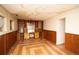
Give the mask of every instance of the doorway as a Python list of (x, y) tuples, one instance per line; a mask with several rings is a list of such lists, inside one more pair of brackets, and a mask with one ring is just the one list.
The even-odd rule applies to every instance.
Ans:
[(58, 24), (57, 35), (57, 45), (64, 44), (65, 42), (65, 18), (60, 19), (58, 20)]

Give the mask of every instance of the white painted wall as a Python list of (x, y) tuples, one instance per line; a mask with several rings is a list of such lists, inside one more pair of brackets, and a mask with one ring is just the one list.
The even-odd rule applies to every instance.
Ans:
[[(75, 9), (70, 10), (66, 12), (64, 12), (54, 17), (51, 17), (51, 19), (48, 19), (44, 21), (44, 29), (52, 30), (53, 31), (54, 29), (57, 33), (57, 37), (56, 44), (61, 44), (62, 44), (62, 39), (65, 40), (63, 38), (64, 34), (60, 34), (60, 31), (61, 27), (64, 27), (59, 24), (61, 24), (60, 19), (65, 18), (65, 32), (68, 33), (79, 34), (79, 8), (75, 8)], [(61, 43), (60, 43), (60, 42), (61, 42)]]
[(43, 26), (45, 30), (57, 31), (55, 30), (57, 30), (56, 26), (57, 28), (57, 21), (59, 20), (55, 20), (52, 18), (44, 21), (44, 26)]
[[(2, 35), (10, 32), (18, 30), (17, 29), (17, 22), (16, 18), (5, 9), (4, 8), (0, 6), (0, 15), (4, 16), (4, 22), (3, 31), (0, 32), (0, 35)], [(14, 24), (13, 25), (13, 30), (10, 30), (10, 20), (13, 20)]]

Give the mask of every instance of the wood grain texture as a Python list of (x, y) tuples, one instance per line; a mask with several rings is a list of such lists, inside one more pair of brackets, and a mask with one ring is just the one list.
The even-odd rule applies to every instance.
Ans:
[(17, 31), (13, 31), (15, 32), (12, 32), (5, 34), (1, 36), (0, 37), (0, 53), (1, 55), (8, 54), (8, 53), (10, 49), (15, 43), (17, 40)]
[(75, 53), (79, 54), (79, 35), (75, 34), (67, 33), (65, 35), (65, 47), (69, 50)]
[(44, 38), (50, 41), (50, 42), (54, 42), (52, 43), (56, 44), (56, 31), (44, 30)]
[(2, 35), (0, 37), (0, 55), (5, 54), (5, 44), (4, 39), (5, 41), (5, 37), (6, 36)]
[(8, 53), (10, 49), (17, 40), (17, 32), (15, 31), (16, 32), (7, 33), (6, 36), (6, 55)]
[(75, 54), (65, 49), (64, 50), (61, 48), (60, 48), (57, 46), (53, 44), (49, 41), (45, 40), (45, 41), (40, 40), (42, 39), (35, 41), (37, 40), (32, 40), (34, 39), (26, 41), (25, 41), (21, 43), (22, 42), (20, 42), (14, 46), (13, 45), (14, 49), (11, 49), (9, 54), (12, 55), (70, 55)]

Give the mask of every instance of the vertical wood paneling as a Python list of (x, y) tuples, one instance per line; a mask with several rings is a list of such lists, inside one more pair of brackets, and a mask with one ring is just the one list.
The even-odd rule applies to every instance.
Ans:
[(5, 48), (4, 45), (4, 41), (5, 39), (3, 34), (1, 37), (0, 35), (0, 55), (4, 54), (5, 50), (4, 52)]
[(79, 35), (68, 33), (66, 33), (65, 36), (65, 47), (69, 50), (75, 53), (79, 54)]
[(17, 31), (6, 34), (6, 53), (8, 53), (10, 49), (16, 41), (17, 39), (17, 32), (15, 32)]
[(1, 36), (0, 37), (0, 53), (1, 55), (8, 54), (9, 51), (15, 42), (16, 42), (17, 38), (17, 31), (13, 31), (15, 32), (12, 32), (5, 34)]
[(56, 44), (56, 32), (54, 31), (44, 30), (44, 38), (55, 44)]

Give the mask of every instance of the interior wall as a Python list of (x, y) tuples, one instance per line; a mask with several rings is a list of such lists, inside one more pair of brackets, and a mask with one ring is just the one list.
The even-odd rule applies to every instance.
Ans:
[(79, 34), (79, 25), (78, 27), (79, 23), (79, 19), (78, 21), (79, 17), (79, 8), (75, 8), (75, 9), (70, 10), (67, 12), (61, 13), (61, 14), (56, 16), (54, 19), (59, 19), (57, 20), (64, 18), (65, 18), (65, 23), (66, 27), (65, 28), (65, 32), (68, 33)]
[(55, 20), (52, 18), (50, 19), (44, 20), (44, 26), (43, 24), (44, 30), (48, 30), (55, 31), (57, 30), (56, 26), (57, 28), (57, 21), (59, 20)]
[[(3, 31), (0, 32), (0, 35), (2, 35), (10, 32), (18, 30), (17, 29), (17, 22), (16, 18), (5, 9), (1, 6), (0, 7), (0, 16), (1, 14), (4, 18), (4, 22)], [(10, 30), (10, 20), (13, 20), (13, 26), (12, 24), (13, 28), (12, 30)]]
[[(78, 27), (79, 23), (79, 8), (74, 8), (74, 9), (66, 11), (62, 13), (59, 13), (61, 14), (54, 16), (56, 17), (51, 17), (51, 19), (44, 20), (44, 29), (51, 30), (53, 31), (54, 29), (57, 33), (57, 40), (55, 41), (63, 41), (58, 37), (60, 36), (62, 38), (59, 33), (59, 31), (60, 27), (58, 27), (59, 25), (60, 19), (65, 18), (65, 32), (68, 33), (79, 34), (79, 25)], [(56, 42), (57, 44), (61, 42)]]

